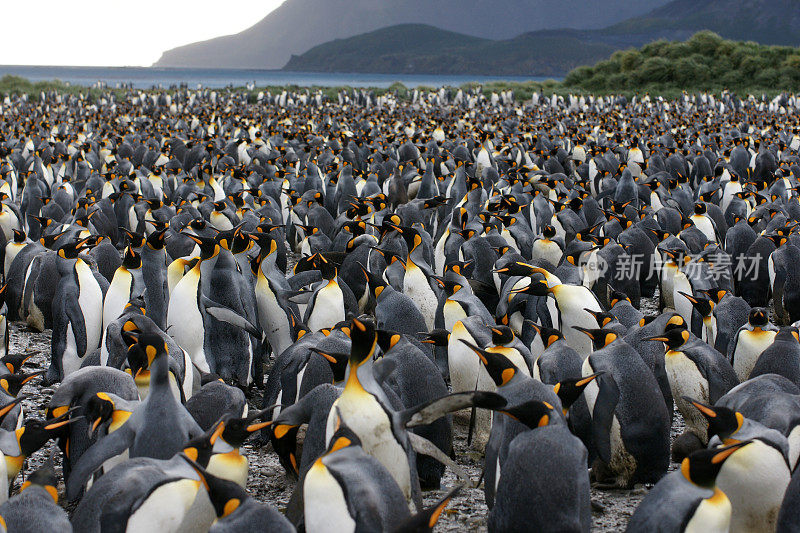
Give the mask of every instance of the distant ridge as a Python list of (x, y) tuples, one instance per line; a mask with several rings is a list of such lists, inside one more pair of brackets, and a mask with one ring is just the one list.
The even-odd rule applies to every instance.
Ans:
[(725, 38), (736, 40), (754, 40), (764, 44), (800, 45), (800, 3), (796, 0), (675, 0), (640, 17), (635, 17), (600, 30), (539, 30), (503, 40), (471, 40), (466, 36), (423, 25), (398, 25), (344, 39), (327, 42), (289, 60), (283, 69), (299, 71), (452, 74), (562, 76), (577, 66), (591, 64), (608, 57), (616, 50), (639, 46), (658, 39), (685, 40), (701, 30), (711, 30)]
[(588, 29), (605, 27), (631, 16), (641, 15), (664, 4), (665, 0), (356, 0), (286, 0), (283, 4), (251, 27), (237, 34), (186, 45), (166, 51), (154, 65), (159, 67), (264, 68), (282, 68), (293, 54), (300, 54), (326, 41), (345, 38), (393, 25), (411, 23), (431, 25), (441, 29), (484, 38), (506, 39), (535, 30), (565, 27)]

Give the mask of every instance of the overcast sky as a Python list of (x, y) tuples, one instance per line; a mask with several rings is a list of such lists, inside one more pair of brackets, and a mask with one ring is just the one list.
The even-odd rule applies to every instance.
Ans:
[(0, 64), (17, 65), (86, 65), (109, 66), (149, 66), (158, 59), (163, 51), (180, 45), (238, 32), (254, 24), (285, 0), (11, 0), (2, 2), (2, 28), (0, 32)]

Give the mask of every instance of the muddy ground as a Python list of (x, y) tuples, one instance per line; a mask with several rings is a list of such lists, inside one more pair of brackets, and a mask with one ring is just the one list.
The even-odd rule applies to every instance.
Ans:
[[(255, 444), (247, 444), (242, 451), (249, 458), (251, 466), (247, 489), (257, 500), (274, 505), (284, 510), (294, 488), (294, 482), (286, 477), (269, 445), (261, 447)], [(633, 490), (602, 490), (592, 489), (594, 531), (606, 532), (623, 530), (635, 508), (647, 492), (648, 487), (638, 487)], [(485, 531), (488, 512), (484, 500), (482, 485), (477, 488), (465, 487), (449, 506), (440, 519), (437, 531)], [(26, 364), (26, 371), (45, 370), (48, 363), (50, 348), (50, 332), (36, 333), (21, 324), (13, 324), (11, 330), (11, 351), (36, 352)], [(466, 429), (457, 422), (454, 426), (454, 443), (457, 463), (476, 481), (481, 477), (482, 458), (468, 447), (466, 440)], [(54, 388), (42, 386), (38, 378), (23, 388), (22, 393), (32, 395), (22, 403), (27, 416), (43, 417)], [(55, 443), (51, 443), (30, 457), (24, 470), (25, 477), (52, 456), (57, 471), (60, 470), (60, 454)], [(441, 490), (424, 492), (425, 504), (431, 504), (443, 495), (448, 487), (454, 486), (459, 480), (448, 470), (444, 477)], [(655, 299), (643, 300), (643, 313), (656, 314)], [(672, 429), (673, 439), (682, 432), (683, 422), (678, 414)], [(253, 397), (251, 401), (254, 407), (258, 407), (259, 398)], [(17, 478), (17, 487), (22, 483), (22, 479)], [(72, 506), (65, 503), (66, 509), (71, 510)], [(674, 463), (670, 469), (678, 467)]]

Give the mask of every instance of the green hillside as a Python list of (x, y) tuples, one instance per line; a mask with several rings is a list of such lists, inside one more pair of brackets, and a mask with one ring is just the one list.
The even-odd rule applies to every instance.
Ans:
[(738, 91), (777, 90), (800, 91), (800, 49), (791, 47), (762, 45), (751, 42), (738, 42), (727, 40), (709, 31), (702, 31), (683, 42), (655, 41), (640, 48), (615, 52), (610, 59), (598, 63), (593, 66), (582, 66), (569, 73), (563, 82), (567, 86), (597, 92), (620, 91), (649, 91), (657, 93), (666, 90), (713, 90), (728, 89)]
[(388, 27), (346, 39), (335, 40), (313, 48), (300, 56), (293, 56), (283, 69), (293, 71), (395, 73), (436, 74), (464, 74), (562, 76), (572, 68), (608, 57), (617, 47), (599, 42), (587, 47), (582, 37), (585, 32), (571, 30), (530, 32), (508, 40), (488, 40), (439, 29), (429, 25), (407, 24)]

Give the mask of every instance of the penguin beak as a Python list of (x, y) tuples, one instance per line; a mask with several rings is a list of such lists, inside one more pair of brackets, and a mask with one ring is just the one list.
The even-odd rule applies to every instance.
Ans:
[(91, 429), (89, 434), (90, 436), (94, 434), (100, 424), (103, 418), (99, 417), (97, 418), (96, 418), (92, 424)]
[(252, 433), (260, 430), (271, 425), (273, 421), (268, 421), (259, 423), (253, 424), (251, 424), (246, 427), (246, 431)]
[(669, 342), (669, 338), (665, 337), (661, 336), (663, 337), (654, 337), (642, 339), (645, 341), (652, 341)]
[(214, 445), (217, 439), (221, 436), (224, 431), (225, 427), (225, 422), (221, 421), (218, 425), (215, 430), (212, 434), (209, 441), (212, 446)]

